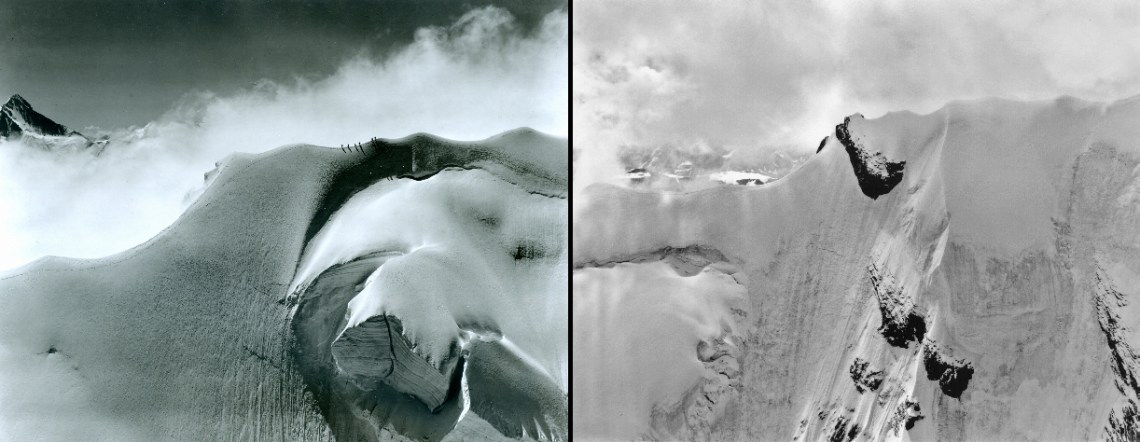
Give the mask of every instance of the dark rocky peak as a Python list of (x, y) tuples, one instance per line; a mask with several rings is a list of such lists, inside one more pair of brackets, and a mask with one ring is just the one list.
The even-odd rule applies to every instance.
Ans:
[(42, 135), (64, 136), (72, 133), (66, 127), (35, 111), (27, 100), (18, 94), (12, 96), (0, 109), (0, 137), (8, 137), (22, 134), (26, 132), (31, 132)]

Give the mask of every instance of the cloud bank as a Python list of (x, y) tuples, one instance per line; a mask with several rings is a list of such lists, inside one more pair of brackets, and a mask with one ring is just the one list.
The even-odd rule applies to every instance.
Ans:
[(622, 2), (577, 2), (574, 16), (573, 97), (576, 189), (617, 172), (613, 155), (621, 146), (718, 146), (741, 155), (776, 149), (810, 151), (845, 116), (859, 111), (871, 118), (893, 110), (934, 111), (949, 101), (993, 96), (1029, 100), (1069, 95), (1096, 100), (1111, 100), (1140, 94), (1140, 52), (1131, 42), (1140, 41), (1140, 4), (1133, 2), (915, 2), (893, 1), (853, 2), (791, 2), (763, 1), (663, 3), (635, 0)]
[(148, 239), (175, 220), (203, 187), (203, 174), (233, 152), (260, 153), (286, 144), (303, 143), (331, 146), (367, 141), (370, 137), (397, 138), (421, 131), (455, 139), (475, 140), (524, 125), (562, 137), (568, 134), (568, 16), (563, 10), (550, 13), (536, 30), (525, 33), (514, 17), (500, 8), (488, 7), (470, 11), (450, 26), (419, 29), (412, 44), (381, 59), (362, 51), (327, 78), (312, 80), (299, 78), (288, 85), (264, 81), (234, 96), (218, 96), (204, 90), (187, 96), (170, 112), (144, 127), (105, 132), (111, 141), (102, 153), (44, 150), (11, 141), (0, 144), (0, 244), (0, 270), (16, 267), (44, 255), (98, 257), (124, 250)]

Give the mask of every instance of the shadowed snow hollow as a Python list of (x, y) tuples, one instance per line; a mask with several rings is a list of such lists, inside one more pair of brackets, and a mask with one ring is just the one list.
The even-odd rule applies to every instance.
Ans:
[(0, 280), (0, 440), (332, 440), (564, 440), (567, 436), (568, 256), (565, 141), (524, 128), (477, 142), (456, 142), (421, 134), (398, 140), (378, 140), (350, 150), (296, 145), (259, 155), (233, 155), (207, 176), (209, 187), (178, 221), (153, 239), (126, 252), (96, 260), (49, 258), (4, 274)]
[[(634, 190), (605, 185), (590, 187), (574, 228), (574, 322), (590, 326), (574, 328), (575, 430), (589, 439), (834, 440), (1129, 440), (1139, 434), (1140, 316), (1134, 307), (1140, 283), (1140, 98), (1105, 104), (1066, 98), (1039, 102), (991, 100), (952, 103), (932, 114), (892, 113), (871, 121), (854, 114), (825, 139), (817, 154), (790, 175), (759, 187), (730, 186), (683, 193)], [(717, 251), (715, 259), (680, 261), (706, 263), (694, 277), (668, 273), (668, 252), (696, 248)], [(701, 370), (712, 350), (734, 361), (731, 369)]]

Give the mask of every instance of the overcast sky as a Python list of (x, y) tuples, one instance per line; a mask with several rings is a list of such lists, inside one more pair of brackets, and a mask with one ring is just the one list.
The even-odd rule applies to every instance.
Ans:
[(94, 125), (106, 129), (143, 125), (159, 117), (186, 93), (207, 91), (223, 95), (230, 95), (263, 79), (286, 83), (294, 78), (319, 79), (334, 73), (345, 61), (364, 52), (376, 58), (413, 41), (415, 30), (427, 26), (447, 26), (472, 8), (494, 3), (510, 12), (524, 28), (533, 29), (550, 11), (564, 7), (566, 0), (458, 0), (454, 1), (368, 0), (326, 1), (308, 0), (2, 0), (0, 10), (0, 95), (22, 94), (40, 112), (76, 130)]
[[(728, 2), (575, 1), (573, 18), (573, 105), (575, 146), (585, 157), (597, 160), (622, 145), (722, 146), (742, 152), (788, 148), (810, 151), (845, 116), (859, 111), (870, 118), (892, 110), (935, 111), (948, 101), (993, 96), (1021, 99), (1044, 99), (1066, 94), (1093, 100), (1111, 100), (1140, 94), (1140, 2), (1092, 2), (1054, 1), (1012, 2), (992, 1), (759, 1)], [(587, 161), (586, 166), (598, 170), (605, 164)]]

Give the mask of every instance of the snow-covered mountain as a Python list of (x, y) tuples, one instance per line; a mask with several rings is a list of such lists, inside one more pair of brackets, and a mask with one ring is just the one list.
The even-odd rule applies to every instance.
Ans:
[(1019, 102), (994, 99), (952, 103), (926, 116), (902, 111), (871, 120), (855, 114), (840, 124), (806, 163), (782, 179), (760, 186), (724, 186), (685, 193), (648, 191), (609, 185), (589, 186), (573, 227), (574, 434), (585, 439), (740, 440), (1138, 440), (1140, 431), (1140, 218), (1140, 97), (1102, 104), (1065, 97), (1053, 101)]
[(106, 141), (93, 141), (77, 131), (71, 130), (34, 110), (29, 102), (16, 93), (0, 109), (0, 139), (19, 139), (22, 143), (50, 149), (64, 147), (89, 147), (96, 144), (101, 144)]
[(71, 132), (64, 126), (57, 123), (35, 111), (25, 99), (18, 94), (12, 96), (0, 109), (0, 136), (6, 137), (23, 134), (47, 136), (64, 136)]
[(381, 139), (344, 148), (292, 145), (259, 155), (234, 154), (206, 176), (206, 191), (170, 228), (131, 250), (94, 261), (49, 257), (0, 276), (0, 440), (343, 440), (565, 440), (568, 436), (568, 226), (566, 141), (522, 128), (477, 142), (456, 142), (420, 133), (398, 140)]

